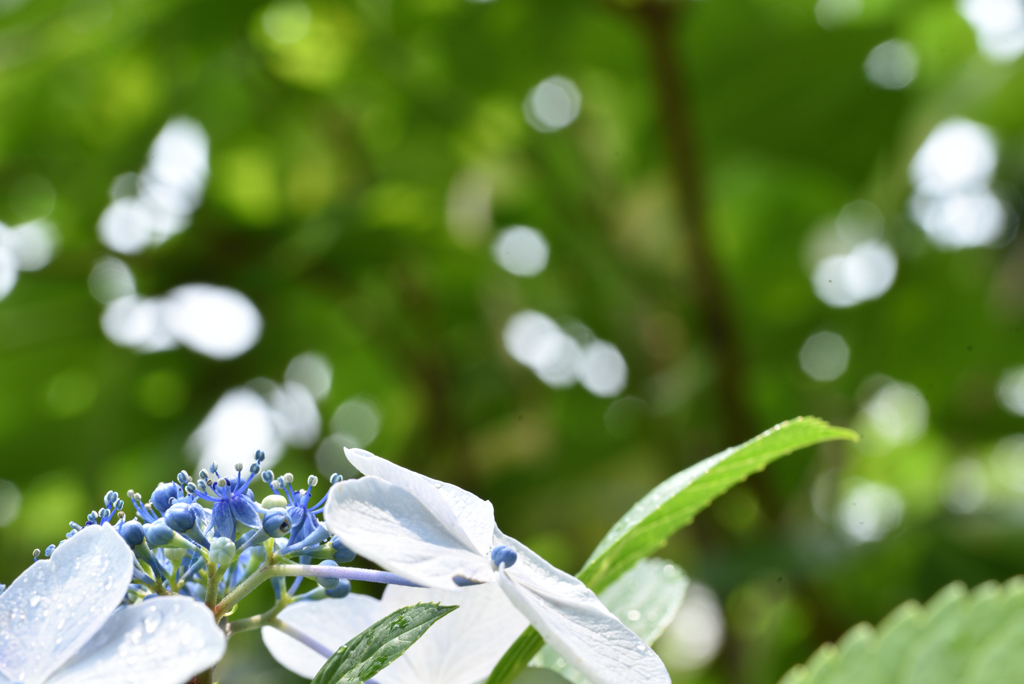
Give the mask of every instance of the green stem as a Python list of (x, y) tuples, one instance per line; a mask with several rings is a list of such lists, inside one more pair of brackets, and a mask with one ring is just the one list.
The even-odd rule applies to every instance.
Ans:
[(264, 565), (238, 585), (222, 600), (213, 607), (215, 618), (218, 620), (228, 611), (263, 582), (273, 576), (272, 571), (274, 567), (270, 558), (268, 558)]
[(194, 679), (195, 684), (213, 684), (213, 669), (211, 669), (203, 672), (197, 675)]
[(263, 613), (258, 615), (233, 621), (226, 625), (226, 632), (229, 638), (234, 634), (254, 630), (271, 624), (282, 610), (294, 601), (288, 594), (284, 594), (280, 600), (270, 609)]
[(207, 577), (206, 604), (212, 611), (217, 606), (219, 578), (218, 566), (208, 561), (207, 564)]

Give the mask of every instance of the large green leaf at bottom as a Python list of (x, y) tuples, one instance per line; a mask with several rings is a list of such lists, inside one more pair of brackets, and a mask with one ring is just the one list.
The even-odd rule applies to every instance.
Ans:
[(370, 679), (400, 656), (425, 633), (434, 622), (456, 609), (458, 606), (441, 606), (435, 603), (426, 603), (402, 608), (388, 615), (354, 637), (331, 656), (313, 679), (311, 684), (360, 684)]
[[(833, 426), (817, 417), (799, 417), (775, 426), (747, 442), (714, 455), (680, 472), (661, 483), (634, 505), (612, 528), (598, 545), (577, 576), (596, 592), (600, 592), (640, 560), (660, 549), (672, 534), (692, 521), (695, 515), (711, 504), (713, 500), (754, 473), (761, 471), (771, 462), (802, 448), (833, 440), (859, 440), (857, 433), (849, 429)], [(486, 684), (504, 684), (513, 680), (543, 646), (543, 639), (531, 626), (522, 634), (501, 659), (488, 679)]]
[(875, 628), (865, 624), (855, 626), (834, 644), (827, 644), (819, 648), (805, 664), (794, 667), (783, 678), (779, 684), (989, 684), (1024, 681), (1024, 579), (1017, 577), (1003, 584), (988, 582), (970, 591), (960, 582), (948, 585), (923, 606), (911, 600), (896, 609)]

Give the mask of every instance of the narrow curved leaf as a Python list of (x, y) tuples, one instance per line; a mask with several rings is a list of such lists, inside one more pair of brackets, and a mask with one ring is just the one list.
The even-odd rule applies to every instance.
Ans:
[[(636, 563), (664, 546), (669, 536), (691, 522), (695, 515), (710, 505), (714, 499), (777, 459), (806, 447), (832, 440), (858, 441), (859, 437), (853, 430), (834, 426), (816, 417), (799, 417), (775, 426), (743, 444), (716, 454), (680, 472), (661, 483), (639, 501), (615, 524), (598, 545), (577, 576), (596, 592), (601, 592)], [(504, 684), (513, 680), (543, 646), (543, 638), (530, 626), (511, 646), (488, 679), (486, 684)]]
[[(682, 603), (689, 579), (678, 565), (669, 561), (655, 558), (642, 560), (620, 577), (599, 595), (604, 605), (647, 644), (651, 645), (657, 640), (675, 617)], [(530, 663), (531, 667), (543, 667), (553, 670), (574, 684), (589, 684), (589, 680), (580, 672), (568, 664), (549, 646), (544, 646)]]
[(692, 521), (695, 515), (710, 505), (717, 497), (774, 461), (797, 450), (823, 442), (841, 439), (855, 441), (860, 437), (854, 431), (832, 425), (816, 417), (801, 417), (779, 424), (745, 443), (714, 455), (680, 472), (661, 483), (639, 501), (615, 524), (598, 545), (577, 576), (598, 593), (636, 563), (664, 546), (668, 537)]
[(311, 684), (360, 684), (370, 679), (400, 656), (425, 633), (434, 622), (456, 609), (458, 606), (441, 606), (435, 603), (422, 603), (400, 609), (383, 618), (349, 641), (330, 657), (314, 678)]
[(825, 644), (814, 653), (806, 664), (795, 666), (783, 678), (779, 684), (851, 684), (865, 682), (876, 684), (983, 684), (1018, 681), (1024, 669), (1024, 578), (1016, 577), (1003, 584), (988, 582), (969, 591), (961, 581), (948, 585), (923, 606), (915, 601), (908, 601), (897, 608), (875, 628), (865, 623), (855, 626), (834, 644)]

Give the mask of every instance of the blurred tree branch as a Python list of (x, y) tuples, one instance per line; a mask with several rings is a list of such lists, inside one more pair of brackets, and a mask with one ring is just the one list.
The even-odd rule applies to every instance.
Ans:
[(719, 392), (724, 413), (725, 437), (727, 444), (737, 444), (753, 436), (757, 430), (744, 401), (743, 361), (722, 277), (710, 244), (705, 190), (685, 69), (673, 41), (680, 19), (687, 13), (687, 4), (683, 2), (606, 0), (609, 6), (637, 17), (645, 31), (650, 49), (654, 83), (672, 176), (683, 222), (684, 243), (692, 274), (692, 290), (700, 322), (708, 338), (716, 365)]

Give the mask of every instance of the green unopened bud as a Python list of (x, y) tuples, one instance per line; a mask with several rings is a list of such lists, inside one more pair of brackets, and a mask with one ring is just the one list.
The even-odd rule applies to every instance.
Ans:
[(282, 508), (287, 507), (287, 501), (285, 497), (280, 495), (272, 494), (267, 496), (262, 500), (261, 504), (265, 509)]
[(215, 537), (210, 543), (210, 548), (208, 553), (210, 562), (219, 565), (227, 564), (233, 561), (236, 551), (236, 547), (233, 541), (225, 537)]
[(165, 547), (163, 552), (166, 559), (177, 565), (181, 563), (187, 550), (180, 548)]

